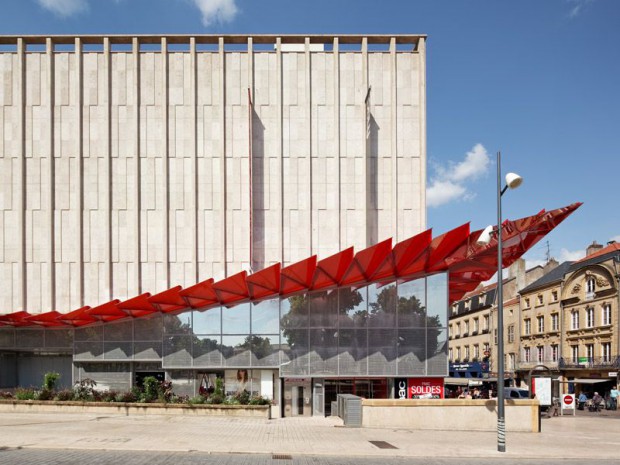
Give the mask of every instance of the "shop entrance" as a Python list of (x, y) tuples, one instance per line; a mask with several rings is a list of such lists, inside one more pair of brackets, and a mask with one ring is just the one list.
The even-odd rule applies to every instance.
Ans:
[(311, 381), (308, 377), (304, 379), (284, 379), (284, 417), (297, 416), (310, 416), (312, 412), (311, 403)]
[(368, 378), (352, 378), (348, 379), (326, 379), (325, 383), (324, 402), (325, 416), (331, 415), (331, 402), (337, 400), (337, 394), (351, 394), (368, 399), (376, 398), (381, 399), (388, 397), (388, 392), (387, 379), (383, 378), (378, 379)]

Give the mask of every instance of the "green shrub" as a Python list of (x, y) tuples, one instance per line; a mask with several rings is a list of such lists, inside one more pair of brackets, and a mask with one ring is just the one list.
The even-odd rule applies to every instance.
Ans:
[(47, 372), (44, 376), (43, 386), (42, 386), (44, 390), (53, 391), (55, 390), (57, 381), (59, 380), (61, 376), (59, 373), (55, 372)]
[(100, 397), (101, 401), (104, 402), (115, 402), (117, 397), (119, 393), (117, 391), (113, 390), (109, 390), (101, 392)]
[(271, 405), (271, 400), (265, 397), (258, 395), (256, 396), (252, 396), (249, 400), (249, 405)]
[(15, 392), (15, 398), (18, 400), (34, 400), (36, 395), (35, 390), (32, 388), (18, 388)]
[(118, 393), (115, 400), (116, 402), (129, 403), (137, 402), (139, 398), (132, 389), (131, 391), (129, 391)]
[(155, 377), (151, 376), (146, 376), (143, 381), (143, 391), (142, 400), (146, 402), (153, 402), (159, 398), (161, 391), (160, 386), (160, 382)]
[(35, 396), (36, 400), (46, 401), (53, 400), (55, 393), (53, 390), (46, 389), (44, 388), (37, 392), (36, 392)]
[(215, 383), (215, 389), (213, 393), (213, 395), (217, 395), (223, 398), (225, 397), (224, 388), (224, 380), (221, 378), (216, 378)]
[(210, 395), (206, 401), (207, 404), (223, 404), (225, 400), (224, 396), (216, 393), (215, 392), (211, 395)]
[(230, 398), (228, 403), (240, 405), (248, 405), (250, 400), (250, 393), (246, 390), (241, 391), (243, 392), (239, 392), (235, 394)]
[(206, 397), (201, 395), (198, 395), (187, 399), (187, 403), (192, 404), (203, 404), (207, 403), (207, 399)]
[(60, 401), (70, 401), (74, 399), (74, 391), (70, 389), (64, 389), (62, 390), (57, 392), (55, 398), (55, 400)]

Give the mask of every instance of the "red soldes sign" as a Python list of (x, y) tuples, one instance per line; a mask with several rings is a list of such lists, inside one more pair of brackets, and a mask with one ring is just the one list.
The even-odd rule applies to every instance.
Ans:
[(408, 387), (407, 398), (417, 399), (424, 398), (440, 399), (444, 398), (444, 378), (408, 378)]

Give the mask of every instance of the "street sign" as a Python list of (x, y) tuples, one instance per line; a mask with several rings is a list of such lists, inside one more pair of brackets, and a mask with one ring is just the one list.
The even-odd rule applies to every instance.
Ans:
[(572, 410), (572, 414), (574, 415), (576, 414), (575, 403), (575, 395), (573, 394), (565, 394), (562, 396), (561, 409), (561, 414), (563, 415), (564, 410)]

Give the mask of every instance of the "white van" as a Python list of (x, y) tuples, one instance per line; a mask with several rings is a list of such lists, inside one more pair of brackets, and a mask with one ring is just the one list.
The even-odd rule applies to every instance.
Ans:
[(530, 394), (528, 390), (520, 388), (510, 387), (506, 387), (508, 388), (504, 388), (504, 395), (506, 399), (528, 399), (530, 398)]

